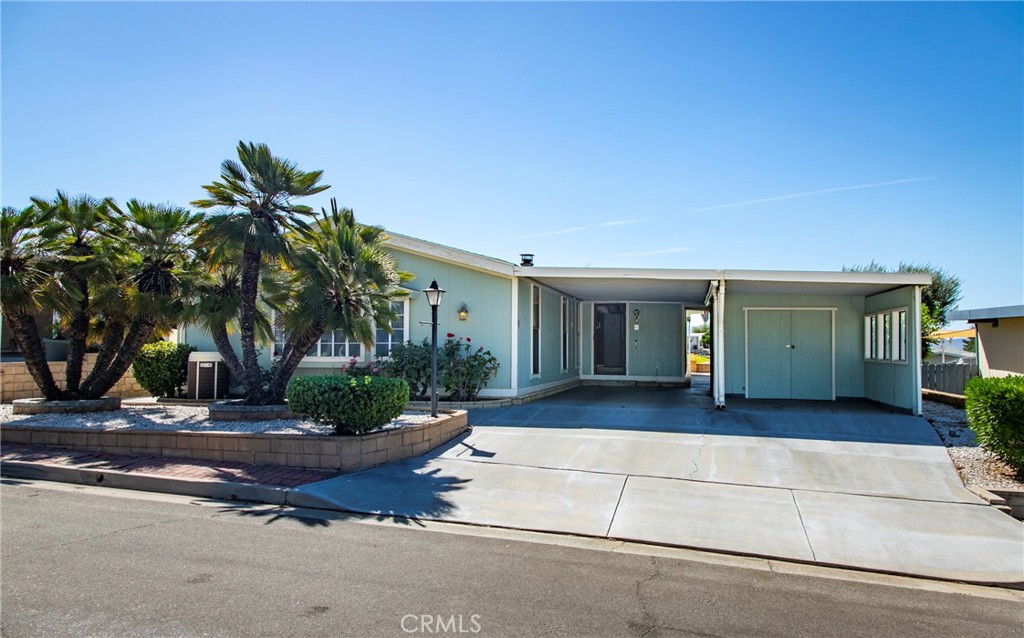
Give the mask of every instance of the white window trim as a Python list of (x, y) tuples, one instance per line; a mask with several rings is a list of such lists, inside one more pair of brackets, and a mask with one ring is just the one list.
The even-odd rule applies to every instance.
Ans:
[[(401, 298), (399, 299), (393, 299), (391, 303), (400, 302), (403, 304), (403, 323), (402, 327), (404, 338), (401, 342), (403, 344), (410, 341), (409, 335), (410, 324), (409, 320), (410, 308), (410, 300), (407, 298)], [(376, 340), (376, 333), (377, 329), (374, 325), (374, 331), (375, 339), (372, 347), (373, 355), (369, 360), (373, 360), (382, 361), (387, 360), (390, 356), (380, 356), (376, 355), (376, 348), (378, 344)], [(392, 346), (396, 344), (392, 343)]]
[[(909, 353), (911, 337), (909, 307), (904, 306), (875, 311), (864, 314), (864, 362), (904, 365), (909, 365)], [(906, 333), (907, 343), (903, 345), (905, 358), (899, 359), (900, 340), (899, 329), (899, 315), (902, 311), (907, 313)], [(871, 357), (870, 321), (873, 317), (876, 323), (875, 348), (875, 357)], [(890, 320), (889, 346), (889, 357), (885, 356), (886, 337), (884, 326), (886, 316)]]
[(569, 306), (569, 302), (568, 298), (560, 295), (560, 365), (562, 373), (568, 373), (570, 361)]
[[(542, 332), (543, 322), (542, 290), (537, 284), (531, 284), (530, 307), (530, 359), (531, 369), (530, 380), (542, 377), (542, 355), (543, 336)], [(534, 321), (536, 321), (536, 336), (534, 330)]]

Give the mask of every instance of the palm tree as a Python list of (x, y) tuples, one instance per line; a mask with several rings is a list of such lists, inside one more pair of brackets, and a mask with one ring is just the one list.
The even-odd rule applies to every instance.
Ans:
[(45, 259), (38, 227), (46, 220), (35, 207), (30, 206), (20, 210), (4, 206), (0, 215), (0, 305), (4, 321), (11, 329), (24, 356), (29, 371), (37, 385), (47, 398), (56, 396), (60, 391), (54, 381), (46, 360), (45, 353), (34, 314), (44, 308), (41, 302), (42, 292), (49, 279), (50, 266)]
[[(0, 234), (0, 253), (3, 257), (3, 313), (25, 355), (25, 363), (47, 400), (99, 398), (115, 384), (158, 328), (172, 327), (185, 308), (181, 297), (187, 280), (195, 276), (194, 256), (189, 244), (202, 216), (170, 205), (153, 205), (131, 200), (123, 212), (112, 200), (80, 196), (72, 198), (59, 191), (53, 200), (34, 198), (32, 207), (20, 212), (4, 208)], [(58, 387), (53, 378), (31, 314), (42, 307), (58, 310), (70, 336), (63, 390)], [(86, 344), (99, 334), (100, 349), (91, 373), (82, 380)]]
[(338, 207), (332, 197), (330, 212), (322, 208), (322, 214), (304, 235), (285, 273), (286, 287), (281, 295), (267, 298), (278, 311), (287, 336), (269, 384), (268, 392), (271, 402), (283, 402), (288, 382), (301, 360), (326, 331), (339, 330), (370, 348), (374, 342), (376, 326), (390, 327), (397, 316), (391, 301), (409, 294), (397, 286), (413, 276), (399, 271), (395, 259), (384, 250), (385, 231), (380, 227), (357, 224), (352, 209)]
[(290, 247), (285, 235), (289, 232), (303, 234), (309, 229), (306, 221), (312, 210), (308, 207), (294, 203), (295, 199), (320, 193), (330, 187), (320, 184), (322, 171), (304, 172), (295, 163), (274, 156), (267, 145), (239, 142), (237, 149), (238, 161), (226, 160), (221, 164), (221, 180), (204, 187), (210, 198), (193, 201), (192, 205), (202, 208), (224, 208), (227, 213), (209, 218), (202, 233), (200, 244), (208, 250), (210, 265), (215, 268), (225, 263), (232, 252), (240, 252), (238, 288), (238, 323), (241, 340), (242, 357), (240, 362), (226, 339), (217, 340), (218, 350), (230, 368), (240, 374), (239, 379), (247, 390), (247, 401), (251, 404), (266, 404), (268, 400), (262, 388), (260, 367), (258, 361), (256, 329), (260, 312), (257, 303), (261, 279), (261, 270), (269, 261), (289, 259)]

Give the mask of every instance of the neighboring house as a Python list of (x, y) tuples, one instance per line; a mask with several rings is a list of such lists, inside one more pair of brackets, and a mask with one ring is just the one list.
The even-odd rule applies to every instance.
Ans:
[[(439, 336), (451, 333), (491, 350), (502, 366), (480, 395), (484, 397), (530, 397), (587, 383), (689, 384), (686, 311), (708, 311), (712, 335), (712, 395), (720, 408), (729, 396), (778, 399), (832, 400), (846, 397), (865, 398), (920, 414), (920, 289), (931, 282), (929, 274), (894, 273), (543, 267), (504, 261), (393, 233), (387, 243), (402, 270), (415, 274), (409, 299), (395, 302), (402, 315), (391, 335), (379, 330), (377, 344), (370, 351), (338, 334), (327, 334), (301, 365), (297, 374), (336, 372), (353, 357), (361, 361), (388, 355), (391, 345), (408, 339), (418, 343), (430, 335), (430, 308), (421, 292), (434, 278), (447, 292), (439, 309)], [(208, 351), (216, 351), (211, 340), (194, 327), (185, 327), (176, 338)], [(269, 367), (272, 355), (269, 348), (262, 356)], [(465, 306), (464, 321), (457, 311)]]
[(974, 327), (961, 330), (941, 330), (928, 336), (928, 340), (932, 342), (931, 352), (925, 359), (925, 363), (938, 364), (948, 364), (969, 365), (973, 366), (977, 364), (977, 356), (975, 352), (970, 352), (964, 349), (967, 339), (976, 339), (976, 331)]
[(954, 311), (947, 316), (951, 320), (962, 320), (975, 325), (977, 330), (976, 351), (978, 356), (980, 376), (985, 377), (1003, 377), (1013, 375), (1024, 375), (1024, 305)]

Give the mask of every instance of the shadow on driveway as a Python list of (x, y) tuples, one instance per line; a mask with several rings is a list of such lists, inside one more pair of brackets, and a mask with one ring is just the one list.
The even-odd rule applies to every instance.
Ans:
[(705, 384), (691, 388), (664, 388), (584, 386), (532, 402), (504, 408), (470, 410), (469, 424), (490, 427), (615, 430), (630, 432), (649, 432), (819, 440), (930, 446), (942, 446), (936, 433), (924, 419), (864, 400), (805, 401), (752, 400), (730, 397), (726, 410), (714, 410)]

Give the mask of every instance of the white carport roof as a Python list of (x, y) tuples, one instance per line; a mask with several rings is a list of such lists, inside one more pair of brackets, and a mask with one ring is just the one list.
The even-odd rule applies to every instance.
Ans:
[(581, 300), (599, 301), (677, 302), (692, 307), (703, 307), (710, 282), (725, 280), (728, 291), (749, 293), (870, 295), (910, 285), (929, 285), (932, 278), (926, 273), (890, 273), (789, 271), (671, 269), (637, 268), (619, 269), (558, 267), (529, 267), (515, 266), (515, 275), (533, 280)]

